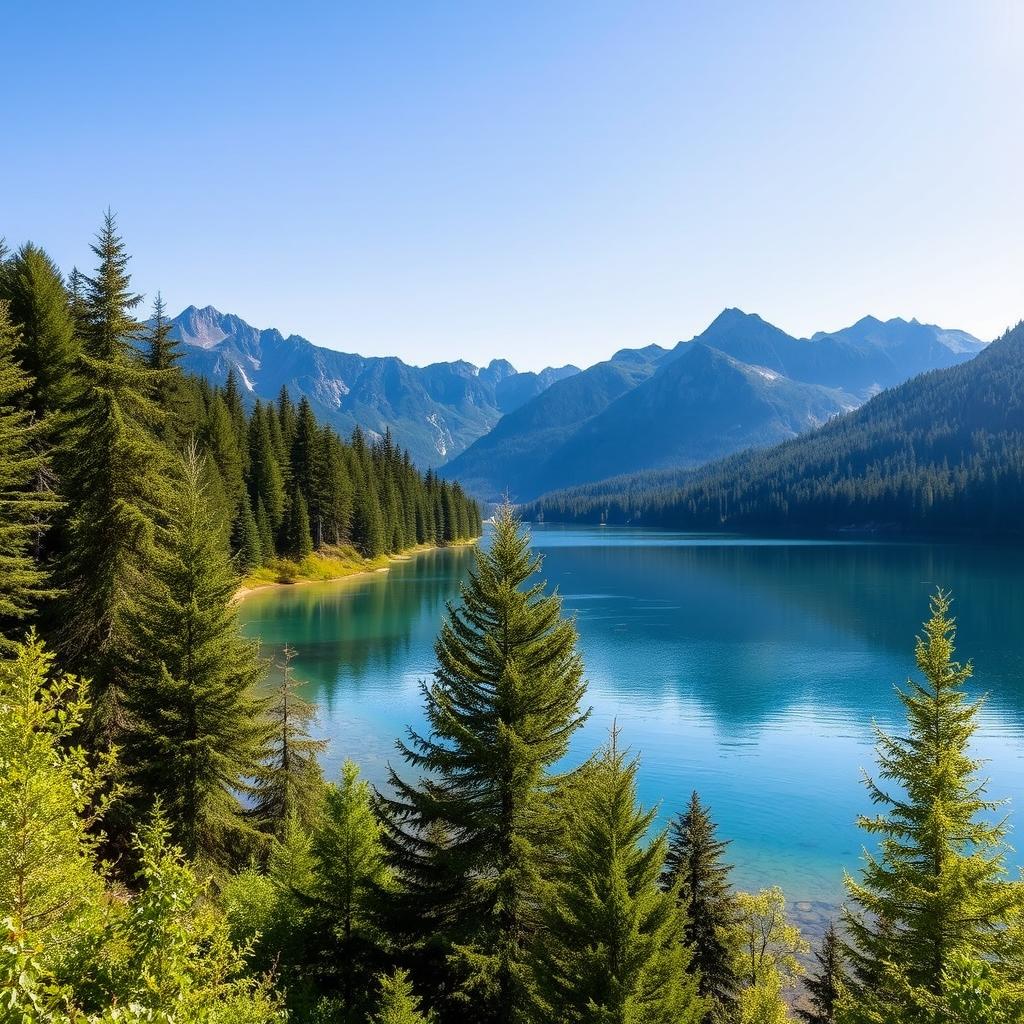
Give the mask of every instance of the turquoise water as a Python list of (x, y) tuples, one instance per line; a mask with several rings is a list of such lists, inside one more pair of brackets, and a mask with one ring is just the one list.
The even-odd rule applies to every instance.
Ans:
[[(936, 584), (954, 590), (960, 628), (959, 651), (976, 663), (972, 691), (989, 695), (975, 749), (986, 765), (993, 796), (1014, 798), (1018, 828), (1024, 826), (1024, 552), (987, 546), (769, 541), (625, 529), (574, 529), (546, 526), (533, 529), (534, 545), (545, 556), (544, 575), (577, 620), (594, 714), (574, 740), (570, 758), (578, 762), (603, 740), (613, 719), (641, 760), (641, 799), (659, 805), (663, 820), (682, 806), (695, 787), (710, 806), (731, 846), (736, 882), (745, 887), (782, 884), (792, 899), (833, 903), (841, 896), (843, 869), (856, 870), (862, 839), (854, 824), (857, 813), (869, 810), (859, 773), (873, 764), (872, 720), (889, 729), (902, 724), (894, 687), (914, 671), (913, 640)], [(294, 668), (320, 709), (320, 730), (332, 741), (324, 766), (333, 774), (344, 757), (354, 758), (373, 781), (381, 783), (398, 734), (423, 722), (418, 683), (432, 672), (432, 638), (473, 556), (468, 548), (423, 553), (385, 573), (343, 582), (261, 591), (240, 606), (245, 630), (276, 656), (286, 641), (299, 651)]]

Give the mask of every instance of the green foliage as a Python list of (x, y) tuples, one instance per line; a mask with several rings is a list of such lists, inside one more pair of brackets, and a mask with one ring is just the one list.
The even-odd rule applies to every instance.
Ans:
[(814, 973), (805, 979), (804, 984), (810, 996), (811, 1008), (798, 1010), (799, 1017), (808, 1024), (835, 1024), (837, 1011), (846, 990), (846, 977), (843, 948), (833, 922), (830, 922), (824, 936), (820, 948), (814, 953), (817, 967)]
[(740, 1024), (759, 1024), (789, 1019), (782, 991), (794, 986), (802, 971), (799, 957), (810, 951), (810, 946), (802, 937), (798, 928), (788, 921), (784, 894), (778, 886), (755, 893), (740, 893), (736, 895), (737, 922), (733, 930), (735, 973), (741, 985), (738, 1000)]
[(371, 1019), (371, 1024), (431, 1024), (434, 1015), (421, 1012), (421, 1001), (415, 994), (407, 973), (402, 970), (396, 970), (393, 974), (380, 976), (380, 992), (378, 1009)]
[(123, 691), (127, 684), (125, 660), (132, 641), (123, 621), (130, 598), (145, 578), (157, 531), (164, 524), (175, 460), (154, 434), (164, 417), (155, 400), (159, 373), (144, 366), (134, 344), (142, 328), (131, 314), (140, 297), (129, 293), (128, 256), (109, 212), (93, 249), (100, 261), (95, 278), (88, 279), (84, 305), (82, 374), (85, 393), (62, 487), (70, 502), (60, 579), (65, 592), (60, 611), (59, 650), (68, 667), (92, 674), (92, 734), (108, 743), (121, 736), (124, 728)]
[(677, 888), (679, 904), (686, 910), (685, 942), (694, 951), (690, 969), (699, 977), (699, 992), (710, 1000), (708, 1017), (725, 1017), (731, 1012), (735, 1004), (737, 981), (731, 936), (737, 912), (729, 881), (730, 866), (723, 859), (729, 842), (716, 839), (716, 826), (695, 790), (686, 809), (671, 822), (662, 885), (666, 890)]
[(657, 884), (667, 845), (664, 832), (645, 845), (645, 838), (657, 811), (638, 808), (636, 790), (637, 760), (628, 760), (613, 731), (610, 745), (584, 773), (573, 795), (575, 805), (566, 834), (565, 867), (557, 883), (545, 920), (546, 928), (539, 939), (539, 976), (543, 1018), (563, 1022), (683, 1024), (702, 1020), (709, 1003), (697, 993), (697, 977), (688, 971), (692, 954), (683, 944), (684, 916), (674, 884), (666, 893)]
[(295, 678), (291, 663), (296, 651), (286, 646), (283, 663), (279, 665), (281, 680), (267, 707), (270, 730), (268, 749), (254, 782), (251, 815), (261, 829), (279, 838), (287, 825), (308, 831), (318, 822), (324, 798), (324, 784), (317, 757), (327, 749), (327, 741), (312, 739), (309, 731), (316, 718), (316, 709), (298, 694), (300, 682)]
[(867, 777), (866, 783), (873, 802), (885, 808), (886, 813), (860, 819), (861, 828), (880, 839), (879, 854), (866, 852), (860, 881), (847, 877), (847, 888), (854, 906), (847, 915), (850, 960), (855, 973), (853, 994), (860, 1020), (905, 1008), (907, 1013), (935, 998), (944, 999), (947, 974), (956, 957), (1002, 959), (1012, 931), (1007, 927), (1024, 904), (1024, 883), (1008, 880), (1005, 869), (1006, 822), (989, 817), (1000, 805), (985, 798), (985, 785), (978, 777), (979, 764), (968, 753), (981, 703), (969, 701), (963, 688), (973, 669), (954, 660), (955, 623), (949, 616), (950, 598), (939, 590), (931, 600), (931, 616), (917, 642), (915, 655), (925, 682), (910, 681), (900, 696), (908, 717), (908, 735), (898, 738), (876, 730), (881, 783)]
[(550, 798), (562, 779), (551, 768), (566, 752), (569, 738), (587, 717), (578, 710), (585, 689), (574, 624), (562, 618), (559, 598), (544, 594), (544, 583), (530, 581), (540, 567), (511, 507), (505, 506), (497, 515), (490, 551), (478, 551), (458, 608), (451, 606), (435, 647), (438, 664), (432, 683), (422, 685), (430, 733), (411, 732), (398, 746), (407, 763), (425, 775), (416, 783), (408, 783), (392, 770), (390, 780), (395, 796), (380, 800), (387, 824), (385, 842), (401, 881), (408, 923), (441, 935), (456, 946), (456, 959), (481, 1020), (492, 1010), (499, 1019), (519, 1019), (530, 1012), (532, 983), (526, 962), (526, 948), (539, 923), (540, 904), (547, 885), (543, 872), (560, 834), (549, 812)]
[(241, 637), (232, 600), (238, 582), (207, 503), (198, 452), (193, 445), (186, 456), (182, 483), (174, 498), (170, 520), (126, 616), (133, 641), (132, 686), (127, 695), (130, 725), (125, 734), (124, 763), (135, 792), (133, 803), (137, 817), (155, 797), (161, 801), (173, 838), (190, 858), (201, 857), (226, 865), (251, 832), (236, 795), (247, 791), (266, 751), (270, 726), (265, 715), (265, 700), (255, 693), (265, 671), (254, 643)]
[(103, 885), (94, 860), (96, 839), (91, 827), (100, 819), (111, 793), (106, 789), (113, 763), (108, 755), (93, 758), (71, 741), (87, 710), (81, 681), (52, 672), (53, 657), (33, 633), (24, 643), (16, 645), (10, 658), (0, 660), (0, 920), (6, 923), (9, 942), (22, 945), (40, 965), (58, 964), (83, 929), (95, 921)]
[(33, 545), (46, 517), (54, 508), (53, 496), (33, 486), (44, 463), (39, 451), (41, 421), (35, 420), (28, 408), (31, 380), (14, 359), (15, 334), (8, 317), (7, 303), (0, 299), (0, 453), (0, 553), (0, 654), (12, 648), (12, 642), (3, 635), (30, 616), (40, 600), (48, 595), (47, 576), (33, 557)]

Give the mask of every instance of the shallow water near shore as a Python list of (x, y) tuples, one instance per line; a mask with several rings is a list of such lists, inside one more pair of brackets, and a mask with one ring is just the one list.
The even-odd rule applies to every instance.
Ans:
[[(993, 796), (1011, 798), (1011, 819), (1024, 834), (1024, 551), (983, 545), (870, 542), (774, 541), (629, 529), (589, 529), (534, 526), (534, 547), (545, 557), (543, 575), (562, 595), (566, 612), (576, 617), (594, 714), (574, 738), (568, 761), (576, 763), (602, 742), (616, 720), (624, 740), (641, 759), (640, 796), (645, 805), (658, 804), (663, 822), (684, 805), (694, 787), (711, 807), (743, 888), (782, 884), (812, 932), (842, 895), (842, 870), (856, 871), (863, 838), (854, 824), (857, 813), (871, 812), (859, 774), (873, 766), (872, 721), (896, 731), (904, 720), (893, 688), (914, 673), (913, 642), (936, 585), (953, 591), (959, 626), (958, 653), (976, 664), (970, 691), (988, 694), (975, 747)], [(320, 712), (319, 730), (331, 741), (324, 768), (333, 777), (344, 757), (354, 758), (373, 782), (383, 785), (387, 761), (398, 763), (393, 741), (408, 725), (423, 725), (419, 683), (433, 671), (433, 637), (473, 558), (471, 548), (425, 551), (379, 575), (254, 593), (239, 607), (244, 630), (277, 660), (285, 643), (299, 651), (293, 666)]]

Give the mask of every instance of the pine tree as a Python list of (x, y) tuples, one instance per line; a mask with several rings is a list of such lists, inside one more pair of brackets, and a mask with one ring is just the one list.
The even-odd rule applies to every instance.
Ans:
[(170, 370), (177, 365), (181, 357), (178, 342), (170, 336), (174, 325), (168, 320), (162, 295), (158, 292), (155, 298), (150, 324), (145, 338), (147, 363), (152, 370)]
[[(530, 582), (540, 567), (510, 505), (498, 513), (490, 551), (478, 551), (458, 608), (452, 606), (435, 645), (438, 664), (432, 684), (422, 684), (430, 733), (412, 731), (398, 747), (407, 763), (424, 775), (416, 784), (407, 783), (392, 769), (389, 774), (394, 797), (380, 799), (387, 822), (386, 844), (404, 885), (409, 914), (426, 929), (434, 929), (458, 945), (480, 1020), (520, 1021), (529, 1013), (532, 999), (526, 948), (538, 924), (543, 867), (559, 834), (547, 811), (550, 796), (562, 780), (551, 768), (565, 754), (570, 736), (587, 717), (578, 710), (585, 689), (574, 624), (562, 618), (559, 597), (544, 595), (544, 582)], [(457, 835), (457, 843), (437, 839)]]
[(255, 513), (255, 519), (259, 541), (259, 548), (263, 563), (267, 563), (274, 558), (276, 551), (271, 524), (261, 496), (258, 500)]
[(380, 826), (373, 811), (369, 783), (359, 779), (359, 770), (352, 761), (345, 761), (339, 783), (328, 786), (324, 795), (323, 810), (313, 835), (312, 850), (314, 861), (312, 895), (316, 902), (318, 915), (327, 919), (340, 945), (338, 955), (343, 1007), (349, 1015), (368, 1003), (377, 943), (373, 924), (375, 904), (390, 883), (390, 873), (386, 865)]
[(421, 1001), (415, 994), (407, 973), (400, 969), (389, 975), (381, 975), (379, 980), (380, 992), (377, 1011), (371, 1019), (370, 1024), (432, 1024), (433, 1014), (424, 1014), (421, 1010)]
[(723, 860), (728, 842), (716, 838), (716, 826), (695, 790), (686, 809), (671, 822), (662, 885), (667, 890), (678, 886), (679, 902), (686, 910), (685, 941), (694, 951), (691, 969), (699, 976), (700, 993), (710, 999), (709, 1019), (727, 1017), (734, 1008), (737, 985), (729, 933), (736, 922), (736, 910), (729, 882), (731, 866)]
[(262, 502), (271, 530), (276, 532), (284, 522), (285, 508), (284, 479), (271, 435), (269, 421), (269, 408), (258, 403), (249, 422), (250, 476), (250, 490), (254, 502)]
[(140, 298), (129, 291), (128, 256), (109, 211), (93, 249), (100, 261), (95, 278), (88, 279), (84, 313), (82, 371), (84, 389), (79, 427), (64, 479), (70, 509), (60, 579), (64, 592), (60, 617), (59, 646), (66, 665), (92, 677), (90, 733), (110, 743), (125, 726), (121, 705), (126, 658), (131, 639), (124, 630), (123, 613), (145, 574), (156, 531), (164, 520), (173, 468), (168, 450), (153, 435), (163, 419), (155, 400), (158, 374), (143, 365), (134, 344), (142, 329), (131, 313)]
[[(243, 447), (233, 425), (229, 409), (221, 396), (217, 393), (213, 397), (203, 430), (204, 445), (215, 463), (221, 476), (225, 492), (230, 502), (232, 518), (241, 509), (246, 492), (241, 452)], [(244, 432), (240, 438), (246, 438)]]
[(269, 731), (264, 701), (255, 691), (265, 672), (254, 643), (241, 637), (232, 598), (238, 582), (220, 538), (221, 525), (212, 519), (202, 483), (202, 465), (194, 445), (187, 451), (182, 484), (178, 490), (169, 525), (127, 617), (133, 641), (132, 686), (127, 695), (131, 726), (125, 737), (123, 761), (136, 790), (136, 814), (145, 814), (149, 802), (159, 798), (175, 840), (189, 858), (201, 857), (215, 864), (226, 864), (252, 834), (237, 796), (248, 791), (265, 757)]
[(636, 783), (638, 764), (619, 747), (617, 730), (613, 730), (610, 743), (598, 760), (584, 771), (566, 837), (566, 866), (546, 916), (546, 931), (540, 940), (539, 973), (543, 1018), (571, 1024), (595, 1021), (617, 1024), (640, 1021), (656, 1024), (695, 1024), (703, 1018), (708, 1003), (697, 991), (697, 978), (687, 971), (692, 954), (682, 943), (684, 914), (674, 887), (665, 892), (657, 885), (666, 847), (665, 833), (644, 844), (657, 809), (645, 811), (637, 806)]
[(247, 494), (243, 493), (241, 510), (236, 521), (235, 542), (235, 547), (238, 553), (238, 565), (245, 572), (250, 572), (262, 565), (263, 561), (263, 555), (259, 527)]
[(323, 798), (323, 780), (317, 759), (327, 748), (327, 741), (312, 739), (309, 729), (316, 719), (316, 708), (297, 693), (300, 683), (296, 680), (291, 664), (296, 652), (289, 647), (285, 647), (280, 665), (281, 681), (266, 710), (272, 728), (268, 758), (256, 777), (251, 814), (262, 830), (280, 838), (287, 824), (308, 832), (317, 821)]
[(14, 333), (8, 318), (6, 301), (0, 301), (0, 450), (3, 454), (0, 458), (0, 655), (11, 648), (11, 642), (2, 635), (10, 632), (33, 613), (41, 600), (49, 594), (46, 576), (32, 555), (32, 547), (42, 518), (54, 511), (52, 496), (31, 486), (43, 462), (36, 445), (44, 421), (34, 421), (27, 407), (31, 390), (31, 380), (14, 359)]
[(833, 922), (829, 922), (820, 947), (814, 954), (818, 969), (803, 982), (810, 995), (811, 1009), (798, 1009), (798, 1016), (808, 1024), (835, 1024), (837, 1011), (845, 988), (845, 972), (842, 946)]
[(23, 245), (0, 273), (0, 297), (9, 300), (10, 318), (16, 326), (18, 335), (16, 358), (32, 381), (29, 406), (37, 419), (48, 417), (53, 435), (68, 429), (80, 392), (79, 365), (80, 347), (66, 289), (57, 268), (43, 250), (31, 244)]
[(313, 548), (308, 511), (306, 500), (301, 490), (296, 489), (292, 497), (288, 530), (288, 550), (297, 559), (301, 561), (312, 554)]
[(861, 828), (880, 839), (879, 854), (866, 853), (860, 882), (848, 876), (847, 888), (855, 908), (847, 913), (848, 952), (855, 978), (869, 978), (871, 985), (853, 984), (854, 1020), (883, 1020), (929, 1007), (936, 1014), (944, 1013), (945, 976), (955, 957), (1001, 960), (1009, 934), (1006, 926), (1024, 908), (1024, 884), (1006, 878), (1006, 822), (988, 817), (1000, 804), (985, 798), (985, 783), (978, 778), (979, 763), (969, 756), (968, 748), (976, 728), (980, 701), (969, 701), (963, 688), (973, 669), (954, 660), (955, 622), (949, 617), (950, 595), (938, 590), (931, 600), (931, 615), (916, 643), (916, 662), (926, 682), (910, 681), (900, 697), (908, 717), (908, 735), (900, 738), (876, 729), (881, 782), (866, 778), (869, 795), (888, 812), (860, 819)]

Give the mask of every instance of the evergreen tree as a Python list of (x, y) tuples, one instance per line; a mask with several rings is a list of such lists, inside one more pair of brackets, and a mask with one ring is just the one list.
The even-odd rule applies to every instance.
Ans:
[(306, 500), (301, 490), (296, 489), (292, 497), (288, 530), (288, 550), (296, 559), (301, 560), (312, 554), (313, 546)]
[(46, 576), (32, 556), (32, 549), (41, 519), (53, 510), (52, 496), (31, 486), (43, 461), (35, 447), (43, 421), (34, 421), (27, 407), (31, 389), (31, 380), (14, 359), (14, 333), (7, 315), (7, 303), (0, 300), (0, 450), (3, 454), (0, 458), (0, 655), (10, 647), (10, 641), (3, 636), (33, 613), (41, 599), (47, 596)]
[(677, 890), (662, 891), (657, 883), (666, 847), (664, 832), (643, 844), (657, 810), (642, 811), (636, 803), (637, 760), (628, 760), (613, 729), (610, 745), (597, 762), (584, 772), (576, 809), (567, 832), (567, 863), (546, 916), (547, 930), (540, 941), (539, 970), (543, 1018), (568, 1023), (597, 1021), (615, 1024), (643, 1021), (652, 1024), (695, 1024), (703, 1018), (708, 1002), (698, 994), (696, 977), (687, 972), (692, 953), (682, 945), (683, 913), (677, 902)]
[(389, 975), (381, 975), (379, 980), (380, 988), (378, 1008), (371, 1020), (371, 1024), (432, 1024), (433, 1014), (424, 1014), (421, 1010), (421, 1001), (415, 994), (407, 973), (400, 969)]
[(262, 546), (259, 527), (247, 494), (243, 493), (241, 511), (236, 522), (235, 546), (238, 553), (238, 562), (241, 569), (246, 572), (250, 572), (259, 567), (263, 562)]
[(275, 532), (282, 526), (286, 509), (285, 502), (284, 479), (270, 431), (270, 407), (257, 403), (249, 423), (250, 473), (250, 488), (253, 500), (258, 503), (262, 502), (271, 530)]
[(158, 374), (143, 365), (134, 344), (142, 329), (131, 313), (140, 298), (129, 291), (128, 256), (112, 215), (108, 213), (93, 249), (99, 260), (96, 276), (87, 280), (83, 332), (82, 374), (84, 383), (83, 408), (64, 483), (69, 502), (66, 545), (59, 579), (65, 592), (60, 617), (59, 646), (67, 666), (92, 675), (90, 732), (110, 742), (124, 727), (121, 696), (125, 685), (125, 660), (132, 641), (124, 627), (124, 613), (132, 594), (139, 588), (147, 568), (157, 528), (164, 521), (173, 466), (167, 449), (153, 436), (163, 417), (154, 399)]
[(125, 737), (124, 763), (136, 790), (136, 814), (145, 813), (148, 802), (159, 798), (174, 838), (189, 858), (202, 857), (214, 863), (226, 863), (251, 833), (237, 796), (248, 791), (263, 762), (269, 733), (264, 700), (255, 693), (264, 671), (255, 643), (241, 637), (232, 598), (238, 582), (219, 537), (221, 527), (211, 516), (204, 491), (199, 456), (194, 446), (187, 453), (182, 484), (176, 497), (171, 520), (128, 615), (134, 643), (133, 685), (128, 694), (132, 726)]
[(181, 357), (178, 342), (170, 336), (173, 328), (171, 321), (167, 318), (165, 306), (159, 291), (155, 297), (150, 324), (145, 338), (147, 363), (151, 369), (165, 371), (176, 367)]
[(716, 825), (694, 790), (687, 811), (678, 815), (670, 825), (668, 847), (662, 881), (665, 890), (677, 888), (680, 903), (686, 910), (685, 941), (694, 950), (691, 968), (699, 977), (700, 993), (710, 999), (709, 1019), (725, 1019), (734, 1008), (737, 985), (730, 933), (736, 922), (736, 910), (729, 882), (731, 867), (724, 859), (728, 842), (716, 838)]
[(228, 412), (234, 431), (234, 435), (240, 451), (243, 475), (247, 476), (250, 470), (249, 459), (249, 447), (246, 442), (247, 434), (247, 419), (241, 394), (238, 384), (234, 366), (230, 366), (228, 371), (222, 397)]
[(394, 796), (380, 801), (387, 823), (385, 842), (404, 886), (408, 913), (427, 930), (436, 930), (457, 946), (480, 1020), (515, 1021), (528, 1017), (533, 999), (526, 949), (539, 922), (543, 864), (550, 857), (559, 832), (548, 811), (549, 798), (561, 779), (551, 768), (565, 754), (569, 738), (587, 717), (578, 710), (585, 689), (574, 624), (562, 618), (559, 597), (544, 595), (544, 582), (530, 582), (540, 566), (511, 506), (499, 511), (489, 552), (478, 551), (458, 608), (452, 606), (435, 645), (438, 664), (432, 684), (422, 684), (430, 733), (411, 731), (399, 749), (408, 764), (424, 774), (416, 784), (406, 782), (392, 769), (389, 774)]
[(253, 797), (252, 816), (263, 830), (280, 838), (288, 824), (301, 830), (310, 830), (317, 821), (323, 797), (323, 781), (317, 758), (327, 747), (327, 742), (310, 737), (310, 728), (316, 718), (316, 708), (301, 697), (291, 664), (296, 652), (289, 647), (285, 647), (280, 665), (281, 681), (269, 703), (267, 711), (272, 730), (267, 761), (257, 775)]
[(27, 243), (19, 249), (0, 274), (0, 297), (9, 301), (11, 321), (17, 326), (18, 339), (15, 356), (32, 381), (28, 406), (37, 420), (48, 416), (54, 438), (70, 426), (80, 393), (79, 366), (80, 347), (66, 289), (57, 268), (43, 250)]
[(255, 519), (259, 541), (259, 549), (264, 564), (270, 561), (275, 555), (275, 547), (272, 527), (264, 505), (262, 497), (259, 497), (255, 513)]
[(212, 399), (203, 432), (204, 445), (218, 468), (230, 506), (232, 519), (242, 507), (246, 491), (243, 470), (242, 445), (233, 425), (230, 411), (223, 398), (217, 393)]
[(916, 645), (916, 660), (925, 682), (910, 681), (900, 697), (908, 717), (908, 736), (898, 737), (876, 730), (881, 783), (868, 777), (867, 786), (873, 802), (886, 808), (887, 813), (860, 819), (861, 828), (880, 839), (879, 854), (866, 853), (860, 881), (847, 877), (847, 888), (855, 907), (847, 914), (848, 952), (857, 982), (853, 987), (854, 1020), (884, 1020), (930, 1007), (933, 1014), (945, 1013), (946, 975), (955, 957), (1002, 960), (1010, 933), (1007, 927), (1024, 905), (1024, 884), (1006, 878), (1006, 822), (988, 817), (1000, 805), (985, 798), (985, 785), (978, 777), (978, 762), (969, 756), (968, 747), (975, 731), (980, 702), (969, 701), (963, 688), (973, 669), (954, 660), (955, 622), (949, 617), (950, 597), (939, 590), (931, 600), (931, 614)]
[(797, 1011), (800, 1018), (808, 1024), (835, 1024), (837, 1011), (845, 988), (844, 956), (841, 943), (833, 922), (830, 922), (823, 938), (821, 946), (815, 953), (817, 968), (815, 973), (806, 978), (804, 983), (810, 995), (811, 1009), (801, 1009)]
[(327, 919), (340, 945), (338, 952), (341, 991), (344, 1011), (350, 1014), (370, 1002), (370, 990), (377, 944), (373, 920), (373, 908), (383, 890), (390, 884), (390, 873), (386, 865), (380, 826), (373, 811), (369, 784), (360, 780), (357, 766), (349, 760), (343, 764), (340, 782), (327, 787), (323, 803), (323, 811), (313, 835), (312, 850), (314, 863), (312, 892), (318, 915)]

